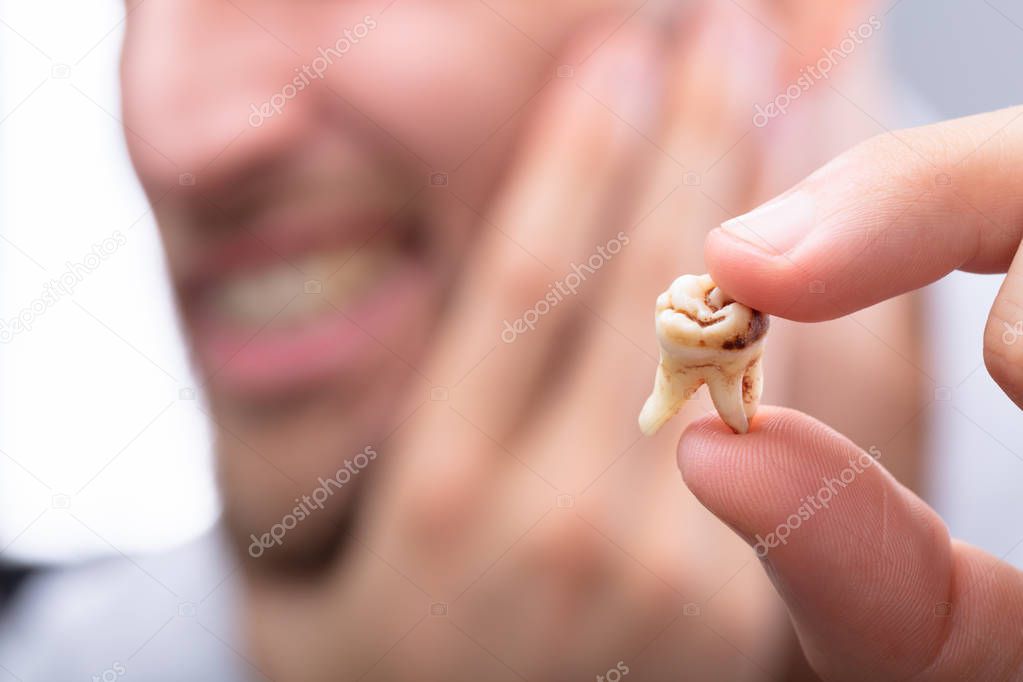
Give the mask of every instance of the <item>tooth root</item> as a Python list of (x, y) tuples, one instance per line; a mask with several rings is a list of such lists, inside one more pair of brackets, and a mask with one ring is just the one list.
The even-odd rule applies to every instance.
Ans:
[(655, 324), (661, 359), (653, 392), (641, 411), (640, 426), (645, 434), (651, 435), (676, 413), (695, 389), (708, 382), (712, 400), (721, 418), (737, 433), (746, 434), (759, 405), (763, 383), (762, 358), (765, 336), (769, 326), (769, 317), (732, 299), (716, 286), (709, 275), (684, 275), (675, 279), (666, 291), (658, 296), (655, 308)]
[(744, 411), (749, 421), (752, 420), (759, 406), (763, 387), (763, 375), (762, 358), (758, 357), (747, 369), (743, 379), (742, 390), (742, 397), (744, 405)]
[(654, 389), (646, 401), (639, 416), (639, 425), (643, 435), (652, 436), (681, 409), (684, 404), (695, 392), (703, 382), (702, 378), (686, 373), (674, 373), (670, 378), (663, 364), (658, 369), (656, 376)]
[(741, 434), (747, 433), (749, 429), (749, 418), (744, 406), (743, 395), (743, 373), (732, 376), (720, 374), (708, 379), (708, 385), (712, 401), (722, 420), (735, 432)]

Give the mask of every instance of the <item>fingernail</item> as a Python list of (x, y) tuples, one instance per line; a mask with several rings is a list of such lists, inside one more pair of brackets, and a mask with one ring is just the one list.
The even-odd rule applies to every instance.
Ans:
[(761, 206), (746, 214), (724, 222), (720, 227), (725, 233), (749, 243), (761, 250), (773, 255), (786, 253), (794, 249), (813, 229), (815, 222), (815, 203), (813, 197), (805, 191), (797, 190), (781, 196)]
[(659, 59), (660, 38), (654, 30), (635, 29), (615, 44), (607, 46), (606, 52), (600, 55), (596, 68), (599, 73), (597, 86), (600, 91), (599, 97), (618, 115), (633, 126), (645, 126), (656, 118), (659, 110), (662, 90)]
[(685, 21), (696, 14), (696, 6), (692, 3), (681, 3), (677, 0), (649, 0), (641, 8), (645, 19), (651, 25), (657, 27), (665, 38), (670, 40), (678, 35), (680, 29)]
[(734, 17), (728, 62), (730, 80), (733, 86), (733, 91), (745, 100), (749, 110), (753, 110), (755, 104), (768, 102), (776, 96), (778, 87), (777, 66), (781, 50), (779, 43), (768, 33), (766, 29), (749, 16)]

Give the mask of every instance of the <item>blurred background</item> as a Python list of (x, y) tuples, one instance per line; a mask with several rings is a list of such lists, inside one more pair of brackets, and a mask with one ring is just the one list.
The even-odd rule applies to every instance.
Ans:
[[(117, 63), (125, 8), (118, 0), (0, 0), (0, 329), (0, 564), (12, 567), (156, 550), (180, 543), (207, 530), (217, 519), (218, 507), (204, 412), (175, 324), (152, 217), (127, 159), (119, 118)], [(930, 321), (934, 347), (930, 375), (937, 387), (928, 415), (936, 426), (927, 497), (945, 516), (955, 534), (1023, 567), (1020, 530), (995, 519), (1021, 518), (1023, 503), (1018, 494), (1023, 476), (1023, 420), (984, 372), (980, 333), (1000, 278), (957, 275), (932, 288)], [(1023, 7), (1008, 0), (899, 0), (886, 6), (881, 37), (865, 46), (891, 65), (896, 75), (893, 100), (900, 113), (877, 127), (894, 128), (1018, 104), (1023, 84)], [(10, 324), (20, 317), (24, 330)]]

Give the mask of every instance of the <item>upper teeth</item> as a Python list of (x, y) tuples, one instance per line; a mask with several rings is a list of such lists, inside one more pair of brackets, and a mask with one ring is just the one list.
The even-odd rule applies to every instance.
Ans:
[(358, 298), (374, 284), (384, 278), (395, 261), (395, 254), (385, 249), (368, 247), (360, 249), (345, 249), (313, 253), (300, 258), (237, 274), (225, 280), (212, 294), (211, 301), (215, 310), (242, 323), (259, 326), (289, 326), (329, 310), (342, 309)]

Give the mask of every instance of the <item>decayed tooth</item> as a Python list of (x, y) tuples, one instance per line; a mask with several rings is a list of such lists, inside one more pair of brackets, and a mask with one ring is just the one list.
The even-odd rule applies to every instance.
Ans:
[(325, 259), (318, 264), (319, 269), (314, 271), (314, 276), (323, 281), (323, 292), (335, 308), (346, 308), (363, 297), (367, 292), (387, 278), (399, 263), (398, 255), (390, 250), (373, 247), (367, 247)]
[[(231, 277), (214, 293), (213, 303), (220, 312), (243, 323), (259, 327), (286, 328), (300, 325), (326, 312), (347, 307), (388, 275), (398, 262), (398, 257), (392, 250), (375, 248), (345, 249), (311, 253), (289, 263), (283, 262)], [(319, 284), (318, 288), (308, 289), (309, 283)]]
[(769, 325), (769, 317), (730, 299), (714, 284), (709, 275), (683, 275), (657, 298), (655, 320), (660, 349), (660, 361), (655, 378), (655, 385), (640, 414), (639, 425), (644, 434), (651, 435), (676, 414), (701, 385), (707, 384), (714, 404), (722, 420), (737, 433), (746, 433), (759, 404), (763, 384), (762, 361), (764, 342)]
[(304, 280), (300, 272), (290, 265), (283, 263), (262, 269), (230, 277), (214, 295), (214, 303), (223, 313), (239, 320), (258, 325), (269, 324), (281, 312), (302, 288)]

